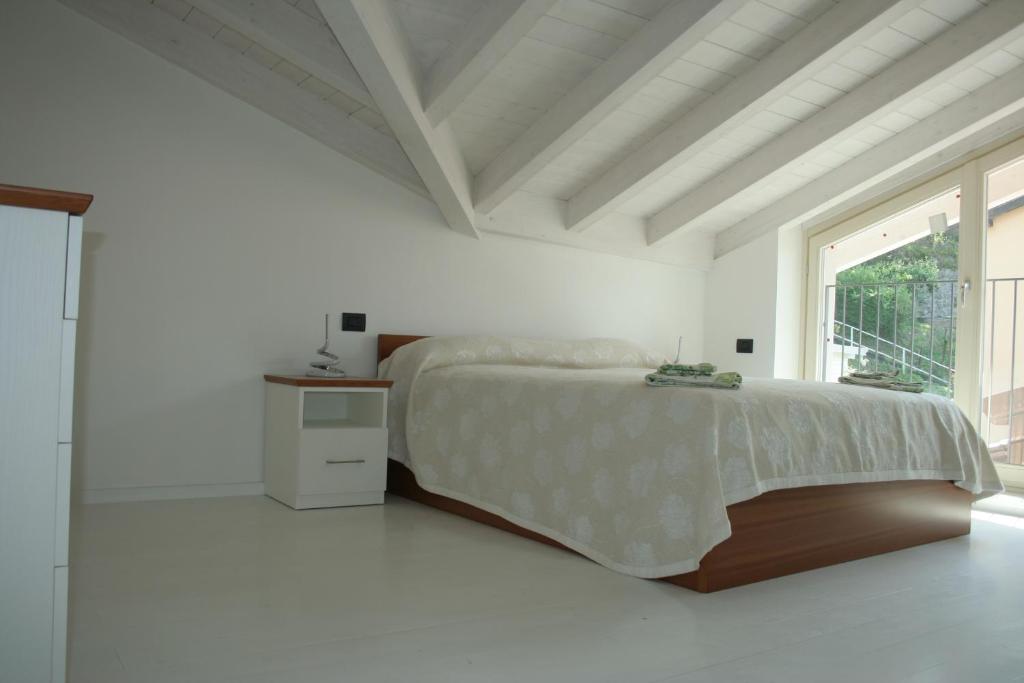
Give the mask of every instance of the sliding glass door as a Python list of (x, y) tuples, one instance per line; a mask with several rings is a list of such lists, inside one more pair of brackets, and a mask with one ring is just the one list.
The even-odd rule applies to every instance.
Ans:
[(849, 372), (880, 372), (894, 374), (904, 381), (920, 382), (925, 392), (956, 399), (963, 407), (978, 399), (971, 392), (971, 369), (970, 316), (981, 310), (971, 301), (972, 257), (978, 247), (972, 243), (978, 223), (965, 216), (971, 205), (962, 171), (955, 170), (808, 237), (808, 306), (805, 345), (805, 378), (833, 382)]
[(835, 381), (842, 375), (855, 371), (897, 373), (903, 380), (920, 382), (927, 392), (952, 398), (955, 386), (957, 301), (959, 282), (960, 187), (954, 186), (933, 197), (905, 208), (828, 245), (821, 254), (824, 324), (820, 380)]
[(987, 441), (1007, 485), (1024, 487), (1024, 144), (1021, 139), (808, 237), (808, 282), (804, 353), (806, 378), (832, 382), (850, 371), (896, 372), (903, 380), (921, 382), (927, 392), (953, 398), (973, 421)]
[(1006, 162), (1006, 154), (991, 158), (985, 173), (985, 278), (980, 415), (979, 427), (1006, 483), (1012, 486), (1024, 486), (1024, 285), (1024, 154)]

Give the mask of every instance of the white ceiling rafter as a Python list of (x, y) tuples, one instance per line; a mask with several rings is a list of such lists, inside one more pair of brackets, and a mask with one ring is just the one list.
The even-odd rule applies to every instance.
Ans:
[(805, 121), (776, 137), (752, 153), (651, 216), (648, 221), (648, 243), (653, 244), (682, 229), (693, 221), (790, 164), (795, 163), (834, 142), (841, 136), (848, 137), (869, 126), (880, 117), (967, 68), (1024, 34), (1024, 3), (1019, 0), (995, 0), (986, 8), (979, 10), (926, 45), (913, 52)]
[(627, 99), (636, 93), (680, 55), (701, 41), (742, 5), (746, 0), (680, 0), (666, 7), (581, 82), (553, 105), (517, 139), (479, 173), (474, 184), (474, 197), (478, 212), (488, 213), (506, 200), (531, 177), (590, 130)]
[(436, 126), (445, 120), (467, 96), (555, 4), (558, 0), (487, 0), (462, 33), (462, 38), (448, 49), (431, 68), (424, 81), (423, 94), (424, 108), (428, 119)]
[(917, 5), (917, 0), (860, 0), (838, 4), (713, 95), (699, 104), (670, 127), (630, 154), (570, 199), (567, 214), (567, 228), (579, 231), (589, 227), (620, 205), (704, 150), (722, 136), (750, 119), (772, 101), (781, 97), (812, 74), (862, 42)]
[(979, 88), (969, 96), (956, 101), (851, 160), (782, 198), (771, 206), (719, 233), (716, 239), (716, 255), (720, 256), (765, 234), (819, 215), (849, 198), (898, 177), (903, 171), (918, 166), (919, 173), (928, 172), (919, 165), (928, 160), (935, 167), (955, 154), (963, 154), (1014, 131), (1024, 130), (1024, 65)]
[(422, 106), (419, 68), (390, 4), (379, 0), (316, 0), (321, 12), (366, 85), (391, 129), (398, 139), (451, 228), (468, 236), (478, 237), (471, 195), (471, 176), (448, 125), (444, 123), (435, 128), (427, 118)]
[(365, 165), (420, 195), (429, 195), (416, 170), (393, 138), (354, 118), (314, 94), (296, 86), (294, 82), (215, 40), (153, 5), (135, 0), (61, 0), (64, 4), (133, 42), (300, 131), (323, 144)]
[(365, 106), (376, 108), (373, 99), (328, 27), (296, 8), (279, 0), (189, 0), (190, 3), (212, 17), (272, 51)]
[(851, 209), (897, 183), (906, 183), (969, 153), (967, 146), (1024, 131), (1024, 108), (1016, 101), (1016, 79), (1024, 78), (1024, 0), (463, 0), (60, 0), (194, 75), (435, 202), (450, 227), (467, 235), (492, 232), (671, 263), (701, 263), (759, 235)]

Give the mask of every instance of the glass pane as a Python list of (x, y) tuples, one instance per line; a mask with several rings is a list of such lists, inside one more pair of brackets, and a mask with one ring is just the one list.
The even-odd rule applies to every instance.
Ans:
[(1020, 284), (1024, 276), (1024, 160), (1020, 160), (989, 174), (987, 179), (986, 278), (983, 360), (981, 429), (995, 462), (1018, 466), (1024, 465), (1024, 370), (1020, 367), (1024, 362), (1024, 287)]
[(855, 371), (894, 373), (900, 380), (921, 382), (927, 392), (949, 397), (953, 396), (958, 279), (960, 190), (954, 189), (870, 226), (822, 250), (825, 288), (825, 332), (822, 368), (824, 381), (835, 381), (842, 375)]

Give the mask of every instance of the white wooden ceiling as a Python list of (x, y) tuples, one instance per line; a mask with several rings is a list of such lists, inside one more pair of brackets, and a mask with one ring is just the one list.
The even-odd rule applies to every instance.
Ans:
[(379, 172), (434, 200), (452, 227), (471, 236), (509, 201), (559, 205), (560, 229), (578, 234), (615, 216), (643, 226), (647, 244), (670, 242), (681, 235), (712, 234), (721, 254), (771, 230), (808, 219), (872, 187), (894, 182), (973, 146), (1024, 128), (1024, 0), (152, 0), (62, 0), (86, 15)]

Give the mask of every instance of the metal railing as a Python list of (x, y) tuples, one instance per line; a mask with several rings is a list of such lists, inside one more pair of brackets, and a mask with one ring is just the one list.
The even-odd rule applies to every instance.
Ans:
[[(825, 288), (825, 312), (821, 379), (830, 380), (854, 370), (899, 371), (903, 376), (923, 382), (929, 392), (952, 397), (955, 375), (956, 330), (958, 285), (956, 279), (918, 282), (830, 285)], [(1024, 369), (1024, 356), (1017, 347), (1024, 345), (1024, 278), (994, 278), (986, 281), (983, 362), (981, 382), (982, 406), (980, 429), (996, 461), (1024, 466), (1024, 383), (1018, 376)]]
[[(824, 321), (822, 379), (826, 380), (854, 370), (897, 371), (902, 375), (925, 383), (927, 391), (951, 396), (955, 376), (954, 372), (957, 280), (932, 281), (826, 285), (824, 298), (826, 317)], [(833, 360), (830, 350), (839, 346), (838, 359)]]
[(1018, 333), (1018, 322), (1023, 316), (1018, 316), (1019, 303), (1024, 303), (1024, 291), (1020, 286), (1024, 278), (994, 278), (986, 281), (985, 341), (982, 374), (982, 411), (981, 430), (995, 461), (1024, 466), (1024, 383), (1017, 381), (1018, 343), (1024, 336)]
[[(929, 378), (934, 383), (948, 388), (950, 382), (944, 378), (952, 376), (953, 368), (906, 347), (885, 339), (878, 339), (875, 335), (848, 324), (837, 321), (835, 323), (839, 330), (833, 337), (832, 343), (844, 346), (859, 346), (858, 340), (863, 341), (867, 336), (868, 349), (875, 359), (885, 361), (897, 368), (902, 368), (904, 372), (921, 374)], [(933, 369), (944, 371), (944, 375), (934, 375), (929, 371)], [(891, 349), (891, 353), (879, 350), (887, 346)], [(871, 339), (875, 339), (875, 349), (871, 349)], [(845, 362), (845, 352), (840, 360)]]

